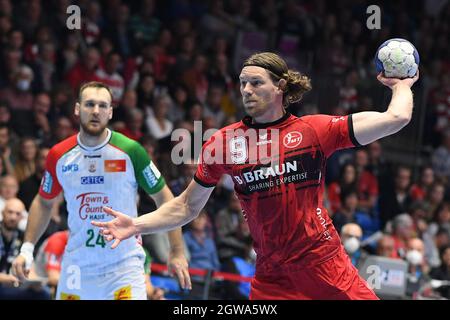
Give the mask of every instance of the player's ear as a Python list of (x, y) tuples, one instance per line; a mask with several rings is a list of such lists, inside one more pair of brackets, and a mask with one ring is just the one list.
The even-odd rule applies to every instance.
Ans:
[(111, 105), (110, 108), (109, 116), (108, 119), (111, 120), (113, 115), (113, 108), (114, 110), (113, 105)]
[(74, 112), (75, 115), (78, 116), (80, 115), (80, 103), (78, 102), (76, 102)]
[(280, 79), (278, 83), (278, 89), (284, 92), (285, 92), (287, 85), (287, 81), (284, 79)]

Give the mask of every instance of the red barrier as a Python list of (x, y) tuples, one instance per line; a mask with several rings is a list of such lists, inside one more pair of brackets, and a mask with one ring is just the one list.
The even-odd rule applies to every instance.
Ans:
[[(215, 280), (224, 280), (238, 282), (251, 282), (252, 278), (252, 277), (241, 276), (236, 274), (223, 272), (214, 271), (211, 277)], [(152, 272), (164, 273), (168, 274), (168, 269), (167, 265), (160, 264), (156, 264), (152, 263), (151, 268)], [(206, 275), (208, 271), (204, 269), (199, 269), (189, 268), (189, 272), (191, 276), (193, 275), (200, 276), (204, 276)]]

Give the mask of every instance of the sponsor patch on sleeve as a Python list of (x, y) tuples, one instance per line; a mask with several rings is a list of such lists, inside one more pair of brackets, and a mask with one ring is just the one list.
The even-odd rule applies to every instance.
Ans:
[(53, 179), (51, 175), (48, 171), (45, 171), (41, 184), (42, 186), (42, 190), (46, 193), (50, 194), (52, 189), (53, 181)]
[(142, 172), (145, 179), (148, 185), (152, 188), (156, 186), (158, 182), (158, 180), (161, 176), (161, 174), (154, 164), (152, 163), (154, 162), (150, 162), (150, 163)]

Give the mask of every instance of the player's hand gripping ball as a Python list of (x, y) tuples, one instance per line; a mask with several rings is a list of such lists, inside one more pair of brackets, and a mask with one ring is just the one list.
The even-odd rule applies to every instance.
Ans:
[(384, 76), (388, 78), (398, 78), (402, 79), (407, 78), (411, 78), (415, 76), (417, 72), (420, 60), (418, 51), (417, 50), (412, 43), (404, 39), (399, 38), (396, 38), (385, 41), (378, 49), (375, 56), (375, 65), (378, 73), (383, 72)]

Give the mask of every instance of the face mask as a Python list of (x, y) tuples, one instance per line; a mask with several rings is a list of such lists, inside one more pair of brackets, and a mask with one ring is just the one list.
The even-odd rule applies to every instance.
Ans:
[(406, 256), (406, 260), (411, 264), (416, 266), (421, 264), (423, 259), (423, 257), (422, 253), (417, 250), (411, 250), (407, 252)]
[(30, 81), (28, 80), (20, 80), (17, 82), (17, 86), (18, 90), (23, 91), (27, 91), (30, 87)]
[(360, 243), (359, 240), (354, 237), (353, 237), (346, 239), (343, 244), (345, 249), (348, 254), (352, 254), (356, 252), (359, 248), (360, 247)]

